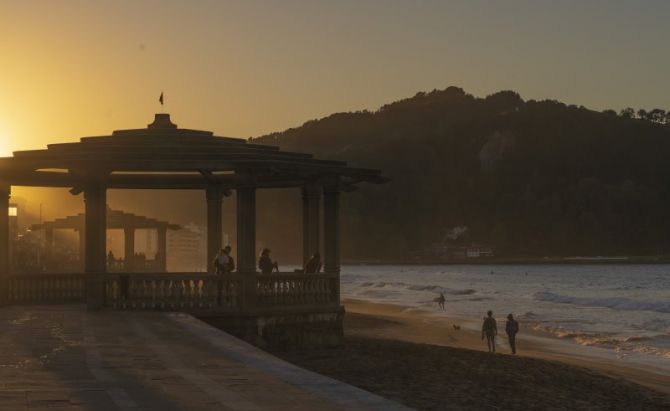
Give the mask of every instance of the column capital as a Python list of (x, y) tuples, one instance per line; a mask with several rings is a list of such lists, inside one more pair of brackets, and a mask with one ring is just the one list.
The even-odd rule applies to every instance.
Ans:
[(105, 208), (106, 206), (106, 194), (107, 186), (101, 182), (97, 183), (90, 182), (83, 188), (84, 197), (84, 201), (94, 198), (96, 199), (101, 198), (105, 198)]
[(255, 173), (247, 170), (236, 171), (237, 183), (235, 189), (256, 188), (257, 184), (257, 177)]
[(339, 176), (332, 176), (322, 182), (324, 194), (329, 194), (338, 193), (342, 191), (342, 187), (341, 182)]
[(217, 185), (211, 185), (206, 188), (206, 202), (220, 202), (222, 201), (226, 191), (226, 189), (221, 186)]
[(321, 195), (323, 191), (323, 189), (321, 185), (314, 183), (308, 183), (304, 185), (303, 185), (301, 189), (302, 197), (305, 198), (320, 198)]

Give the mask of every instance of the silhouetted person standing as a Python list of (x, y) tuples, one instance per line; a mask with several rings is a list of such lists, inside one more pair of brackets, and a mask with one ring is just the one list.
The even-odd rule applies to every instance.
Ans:
[[(232, 250), (230, 246), (225, 246), (218, 254), (213, 263), (217, 275), (230, 274), (235, 268), (234, 258), (230, 255), (231, 250)], [(224, 281), (222, 277), (219, 277), (217, 284), (217, 301), (219, 305), (222, 305), (224, 301)], [(225, 289), (226, 289), (225, 296), (229, 295), (229, 290), (230, 284), (226, 281)]]
[(231, 246), (227, 246), (220, 250), (213, 262), (216, 274), (227, 274), (231, 272), (235, 269), (235, 264), (232, 256), (230, 256)]
[(508, 338), (509, 344), (513, 354), (516, 354), (516, 350), (515, 337), (519, 330), (518, 322), (514, 319), (511, 313), (507, 317), (506, 327), (506, 331)]
[(488, 351), (495, 353), (495, 337), (497, 334), (497, 324), (495, 320), (492, 315), (492, 311), (488, 310), (486, 318), (485, 316), (482, 327), (482, 340), (486, 337), (488, 347)]

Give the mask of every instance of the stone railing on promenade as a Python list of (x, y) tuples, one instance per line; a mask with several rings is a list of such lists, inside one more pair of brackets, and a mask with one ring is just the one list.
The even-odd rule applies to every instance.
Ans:
[(259, 308), (336, 305), (338, 300), (334, 284), (338, 279), (335, 275), (325, 274), (280, 273), (266, 274), (244, 274), (236, 273), (218, 276), (213, 274), (171, 273), (167, 274), (105, 274), (105, 306), (116, 309), (237, 312), (248, 311)]
[[(274, 273), (270, 274), (245, 274), (235, 273), (221, 276), (205, 273), (147, 273), (117, 274), (102, 274), (104, 287), (104, 306), (111, 309), (130, 310), (161, 310), (194, 312), (203, 311), (238, 312), (277, 308), (333, 306), (339, 303), (337, 292), (337, 276), (333, 274)], [(87, 276), (82, 273), (52, 273), (30, 274), (23, 273), (10, 276), (9, 297), (11, 303), (84, 302)]]
[(104, 284), (105, 306), (116, 309), (133, 310), (171, 310), (178, 311), (221, 310), (234, 310), (239, 307), (243, 293), (241, 292), (243, 279), (241, 275), (235, 274), (224, 277), (218, 277), (212, 274), (174, 273), (167, 274), (105, 274)]
[(256, 305), (260, 307), (285, 306), (314, 306), (331, 305), (339, 303), (333, 284), (338, 280), (337, 275), (329, 274), (277, 273), (273, 274), (256, 274)]
[(82, 302), (85, 300), (85, 274), (81, 273), (51, 273), (29, 274), (10, 275), (9, 286), (9, 301), (16, 304), (27, 303), (49, 303)]

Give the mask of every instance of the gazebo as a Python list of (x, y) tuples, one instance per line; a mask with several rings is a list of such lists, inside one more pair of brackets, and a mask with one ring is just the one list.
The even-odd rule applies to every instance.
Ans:
[[(118, 210), (112, 210), (108, 206), (106, 216), (106, 229), (119, 229), (124, 231), (124, 256), (122, 270), (129, 273), (134, 272), (138, 269), (135, 259), (135, 234), (137, 229), (156, 230), (158, 251), (154, 263), (154, 270), (158, 272), (167, 272), (167, 230), (181, 230), (180, 225)], [(85, 262), (85, 214), (81, 213), (76, 215), (60, 218), (38, 224), (34, 224), (30, 227), (32, 231), (45, 230), (45, 255), (48, 262), (53, 255), (54, 230), (73, 230), (79, 233), (79, 254), (81, 263)]]
[[(348, 167), (345, 162), (320, 160), (308, 154), (282, 151), (278, 147), (254, 144), (243, 139), (214, 136), (212, 132), (179, 128), (171, 122), (169, 114), (156, 114), (154, 121), (145, 128), (114, 131), (111, 135), (81, 138), (79, 142), (48, 145), (47, 149), (14, 152), (13, 157), (0, 158), (0, 210), (8, 208), (12, 186), (65, 187), (74, 195), (83, 193), (85, 204), (84, 227), (85, 251), (82, 295), (89, 309), (115, 308), (183, 310), (225, 317), (238, 334), (276, 335), (280, 327), (288, 322), (309, 323), (337, 322), (341, 335), (340, 277), (340, 193), (352, 190), (361, 182), (382, 183), (387, 181), (377, 170)], [(222, 245), (222, 206), (225, 198), (235, 191), (237, 216), (237, 272), (224, 278), (202, 273), (138, 274), (130, 276), (128, 294), (122, 295), (119, 276), (106, 273), (107, 189), (161, 189), (202, 190), (207, 206), (207, 259), (211, 262)], [(316, 274), (285, 273), (266, 275), (256, 273), (256, 191), (264, 188), (302, 188), (303, 250), (305, 260), (316, 251), (324, 255), (324, 272)], [(0, 216), (0, 302), (7, 303), (21, 299), (22, 292), (40, 287), (40, 298), (49, 299), (51, 286), (23, 282), (13, 285), (15, 280), (9, 271), (8, 216), (4, 211)], [(323, 248), (320, 243), (321, 205), (323, 199)]]

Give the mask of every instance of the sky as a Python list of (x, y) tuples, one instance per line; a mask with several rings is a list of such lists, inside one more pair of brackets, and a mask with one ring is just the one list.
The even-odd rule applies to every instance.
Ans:
[(161, 109), (157, 96), (165, 92), (165, 109), (180, 127), (211, 130), (219, 135), (247, 137), (283, 130), (335, 112), (369, 109), (425, 91), (456, 85), (479, 97), (505, 89), (517, 90), (525, 99), (554, 99), (599, 110), (610, 108), (670, 108), (670, 52), (670, 1), (565, 0), (493, 1), (345, 0), (135, 1), (62, 0), (58, 1), (0, 1), (0, 156), (13, 150), (43, 148), (49, 143), (74, 141), (83, 136), (108, 134), (115, 129), (145, 127)]

